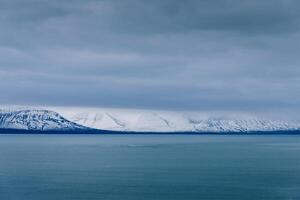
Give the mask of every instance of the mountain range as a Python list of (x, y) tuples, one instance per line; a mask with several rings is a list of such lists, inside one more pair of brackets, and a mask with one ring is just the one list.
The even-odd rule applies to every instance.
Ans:
[(193, 113), (141, 110), (110, 109), (82, 108), (72, 108), (51, 107), (47, 108), (13, 108), (0, 110), (0, 130), (16, 130), (39, 131), (41, 132), (54, 131), (58, 132), (63, 131), (75, 131), (86, 132), (93, 131), (106, 132), (114, 131), (120, 133), (126, 132), (145, 133), (206, 133), (239, 133), (289, 131), (300, 131), (300, 123), (296, 121), (267, 119), (250, 115), (207, 114), (199, 113)]

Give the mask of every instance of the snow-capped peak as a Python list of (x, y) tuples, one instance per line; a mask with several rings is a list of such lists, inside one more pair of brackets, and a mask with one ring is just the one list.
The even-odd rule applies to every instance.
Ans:
[(6, 110), (0, 110), (0, 128), (5, 129), (11, 129), (34, 130), (71, 130), (80, 129), (84, 127), (68, 120), (64, 118), (56, 112), (47, 110), (27, 109), (24, 110), (20, 109), (10, 109)]

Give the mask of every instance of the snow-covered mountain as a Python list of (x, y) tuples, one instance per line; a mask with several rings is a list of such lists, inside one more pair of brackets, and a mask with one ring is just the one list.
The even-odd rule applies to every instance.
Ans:
[(251, 115), (241, 114), (226, 114), (198, 113), (172, 112), (162, 111), (140, 110), (112, 109), (88, 108), (51, 108), (58, 112), (69, 120), (87, 127), (105, 130), (124, 131), (147, 132), (240, 132), (263, 131), (273, 131), (296, 130), (300, 130), (300, 122), (281, 120), (272, 120)]
[(0, 129), (11, 129), (34, 130), (48, 130), (46, 131), (53, 130), (75, 130), (84, 128), (84, 127), (68, 120), (62, 117), (62, 116), (55, 112), (47, 110), (41, 110), (29, 109), (21, 110), (18, 109), (14, 110), (0, 110)]
[(158, 111), (142, 110), (110, 109), (92, 108), (71, 108), (49, 107), (36, 109), (28, 108), (17, 108), (0, 110), (0, 129), (44, 130), (90, 130), (97, 129), (101, 130), (118, 131), (143, 132), (215, 132), (215, 133), (230, 132), (272, 131), (283, 131), (300, 130), (300, 123), (282, 120), (271, 120), (251, 115), (231, 114), (194, 113)]

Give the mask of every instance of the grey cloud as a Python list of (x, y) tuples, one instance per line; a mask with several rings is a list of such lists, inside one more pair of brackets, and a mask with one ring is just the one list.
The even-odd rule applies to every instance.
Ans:
[(121, 6), (119, 0), (117, 6), (120, 17), (124, 17), (127, 23), (122, 24), (123, 31), (126, 26), (132, 27), (134, 31), (144, 31), (148, 33), (152, 31), (158, 32), (165, 31), (181, 31), (185, 32), (188, 30), (230, 30), (245, 33), (253, 32), (258, 33), (284, 32), (289, 31), (298, 30), (299, 21), (295, 18), (299, 17), (299, 1), (294, 1), (276, 0), (271, 2), (267, 1), (247, 1), (227, 0), (199, 1), (195, 0), (179, 1), (151, 1), (147, 2), (134, 0), (132, 1), (122, 1)]
[(29, 0), (0, 0), (0, 88), (2, 96), (0, 103), (27, 104), (138, 107), (173, 109), (213, 109), (260, 110), (284, 108), (297, 111), (300, 103), (299, 68), (300, 60), (298, 54), (300, 47), (300, 2), (295, 0), (252, 1), (224, 0), (191, 0), (181, 1), (173, 0), (153, 1), (129, 0)]

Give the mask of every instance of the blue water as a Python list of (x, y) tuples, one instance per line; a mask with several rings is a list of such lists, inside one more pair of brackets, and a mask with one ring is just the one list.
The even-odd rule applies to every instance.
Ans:
[(177, 135), (0, 135), (0, 200), (93, 200), (97, 199), (114, 200), (167, 200), (180, 199), (184, 200), (203, 199), (247, 200), (260, 199), (269, 200), (284, 199), (288, 200), (300, 199), (300, 136), (217, 136)]

